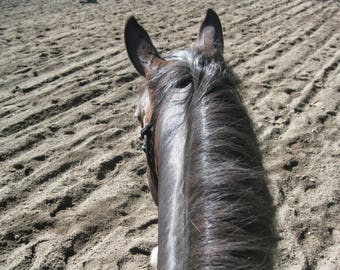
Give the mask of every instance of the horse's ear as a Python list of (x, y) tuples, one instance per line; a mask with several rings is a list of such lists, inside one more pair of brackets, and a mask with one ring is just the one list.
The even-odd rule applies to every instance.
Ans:
[(208, 9), (204, 20), (201, 26), (199, 31), (198, 42), (198, 46), (205, 52), (209, 55), (218, 55), (222, 56), (224, 47), (223, 36), (222, 26), (217, 14), (211, 9)]
[(127, 20), (125, 27), (125, 44), (127, 49), (128, 55), (131, 61), (138, 72), (142, 75), (146, 77), (148, 74), (153, 72), (159, 64), (163, 61), (160, 57), (149, 36), (145, 30), (141, 27), (133, 16)]

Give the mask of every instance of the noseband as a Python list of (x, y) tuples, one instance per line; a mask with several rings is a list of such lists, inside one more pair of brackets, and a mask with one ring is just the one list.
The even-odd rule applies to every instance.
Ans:
[(153, 135), (151, 130), (153, 126), (153, 124), (151, 120), (141, 131), (140, 138), (143, 142), (142, 148), (146, 155), (147, 159), (147, 163), (148, 163), (151, 180), (152, 187), (155, 192), (155, 194), (152, 193), (154, 199), (157, 205), (158, 203), (158, 180), (156, 172), (155, 163), (155, 159), (153, 143)]

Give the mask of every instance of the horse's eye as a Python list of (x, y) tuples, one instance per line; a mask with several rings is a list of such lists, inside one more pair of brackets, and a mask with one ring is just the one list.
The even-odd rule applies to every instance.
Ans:
[(188, 86), (188, 85), (192, 83), (192, 78), (190, 77), (186, 77), (184, 78), (177, 83), (176, 87), (179, 88), (184, 88)]

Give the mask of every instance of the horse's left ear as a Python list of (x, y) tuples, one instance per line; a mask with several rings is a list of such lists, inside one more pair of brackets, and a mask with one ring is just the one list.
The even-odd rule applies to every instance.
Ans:
[(125, 34), (124, 32), (125, 44), (127, 49), (128, 55), (131, 61), (138, 72), (145, 77), (146, 77), (154, 72), (160, 64), (164, 62), (160, 57), (149, 36), (145, 30), (138, 23), (132, 15), (127, 21), (125, 27)]
[(204, 52), (210, 56), (217, 56), (215, 55), (223, 56), (224, 43), (223, 40), (223, 33), (221, 23), (218, 16), (212, 9), (208, 9), (204, 20), (200, 28), (199, 32), (198, 41), (198, 45)]

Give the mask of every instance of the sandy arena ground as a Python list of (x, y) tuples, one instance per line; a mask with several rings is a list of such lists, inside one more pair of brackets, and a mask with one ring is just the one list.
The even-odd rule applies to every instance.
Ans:
[(339, 157), (340, 45), (340, 4), (336, 1), (273, 0), (217, 1), (128, 1), (98, 0), (98, 4), (83, 4), (78, 1), (60, 0), (1, 0), (0, 5), (0, 209), (0, 269), (103, 269), (118, 270), (149, 269), (148, 257), (157, 240), (157, 210), (151, 199), (145, 180), (146, 162), (138, 140), (139, 126), (133, 115), (137, 98), (136, 88), (142, 81), (129, 63), (123, 41), (123, 27), (128, 16), (134, 14), (149, 32), (160, 52), (164, 55), (173, 50), (186, 47), (194, 42), (206, 9), (211, 6), (219, 15), (224, 28), (225, 58), (243, 82), (242, 95), (255, 125), (269, 177), (269, 183), (277, 209), (277, 218), (280, 237), (276, 269), (299, 270), (325, 269), (333, 270), (340, 269)]

